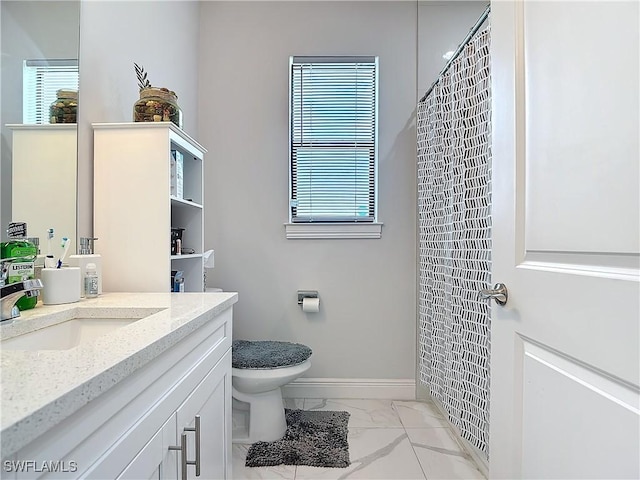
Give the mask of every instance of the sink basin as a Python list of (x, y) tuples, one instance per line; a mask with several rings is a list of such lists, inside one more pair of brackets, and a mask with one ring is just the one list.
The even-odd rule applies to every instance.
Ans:
[(31, 331), (0, 340), (0, 348), (8, 350), (66, 350), (76, 347), (81, 344), (94, 340), (117, 329), (128, 325), (157, 312), (162, 309), (99, 309), (75, 308), (59, 322)]

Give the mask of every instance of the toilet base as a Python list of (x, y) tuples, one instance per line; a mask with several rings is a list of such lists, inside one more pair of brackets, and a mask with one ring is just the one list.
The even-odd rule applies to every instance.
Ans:
[(281, 439), (284, 435), (286, 431), (286, 422), (281, 390), (280, 387), (267, 392), (252, 394), (245, 394), (232, 387), (232, 397), (239, 401), (244, 402), (249, 405), (249, 413), (240, 411), (234, 412), (236, 416), (241, 415), (249, 419), (248, 432), (247, 436), (240, 436), (241, 428), (237, 429), (234, 421), (233, 443), (240, 443), (249, 444), (261, 441), (269, 442)]

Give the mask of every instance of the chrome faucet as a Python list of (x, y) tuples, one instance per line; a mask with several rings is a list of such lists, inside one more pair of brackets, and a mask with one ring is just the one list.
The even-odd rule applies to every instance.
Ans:
[(1, 270), (0, 279), (0, 322), (18, 317), (20, 313), (16, 305), (17, 301), (24, 296), (29, 297), (37, 296), (43, 287), (41, 279), (29, 279), (9, 284), (6, 284), (6, 279), (8, 275), (9, 265), (18, 258), (5, 258), (0, 261)]

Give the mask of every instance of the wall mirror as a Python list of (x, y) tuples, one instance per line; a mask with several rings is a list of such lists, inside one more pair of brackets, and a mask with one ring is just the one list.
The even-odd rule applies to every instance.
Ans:
[[(56, 90), (73, 90), (73, 86), (67, 88), (69, 77), (61, 79), (63, 72), (70, 69), (60, 67), (77, 65), (79, 52), (80, 0), (51, 0), (44, 2), (27, 2), (19, 0), (4, 0), (0, 2), (1, 48), (2, 58), (0, 104), (1, 141), (0, 184), (0, 239), (7, 240), (6, 229), (10, 221), (22, 221), (27, 223), (29, 237), (39, 238), (41, 252), (46, 253), (47, 228), (55, 228), (54, 246), (65, 236), (72, 240), (72, 250), (76, 250), (77, 208), (77, 124), (70, 110), (53, 112), (61, 113), (51, 125), (50, 98), (37, 94), (45, 88)], [(57, 72), (43, 81), (43, 72), (38, 66)]]

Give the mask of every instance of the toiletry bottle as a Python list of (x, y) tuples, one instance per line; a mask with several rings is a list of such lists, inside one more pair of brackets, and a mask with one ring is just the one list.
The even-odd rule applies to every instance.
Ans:
[(87, 298), (94, 298), (98, 296), (98, 275), (96, 269), (96, 265), (93, 263), (86, 264), (86, 269), (84, 279), (84, 296)]
[[(81, 279), (82, 277), (84, 280), (87, 265), (91, 263), (95, 264), (98, 277), (98, 294), (102, 294), (102, 270), (101, 255), (93, 253), (93, 242), (98, 238), (84, 237), (80, 237), (78, 254), (70, 255), (68, 260), (69, 266), (75, 266), (80, 268)], [(85, 294), (84, 290), (83, 283), (81, 287), (81, 295), (83, 298)]]
[[(6, 282), (8, 284), (20, 282), (24, 280), (35, 278), (35, 269), (34, 262), (38, 251), (37, 247), (27, 240), (27, 225), (23, 222), (11, 222), (7, 230), (9, 240), (0, 244), (0, 258), (17, 258), (8, 267)], [(29, 297), (23, 296), (15, 303), (19, 310), (27, 310), (35, 307), (37, 303), (37, 296)]]

